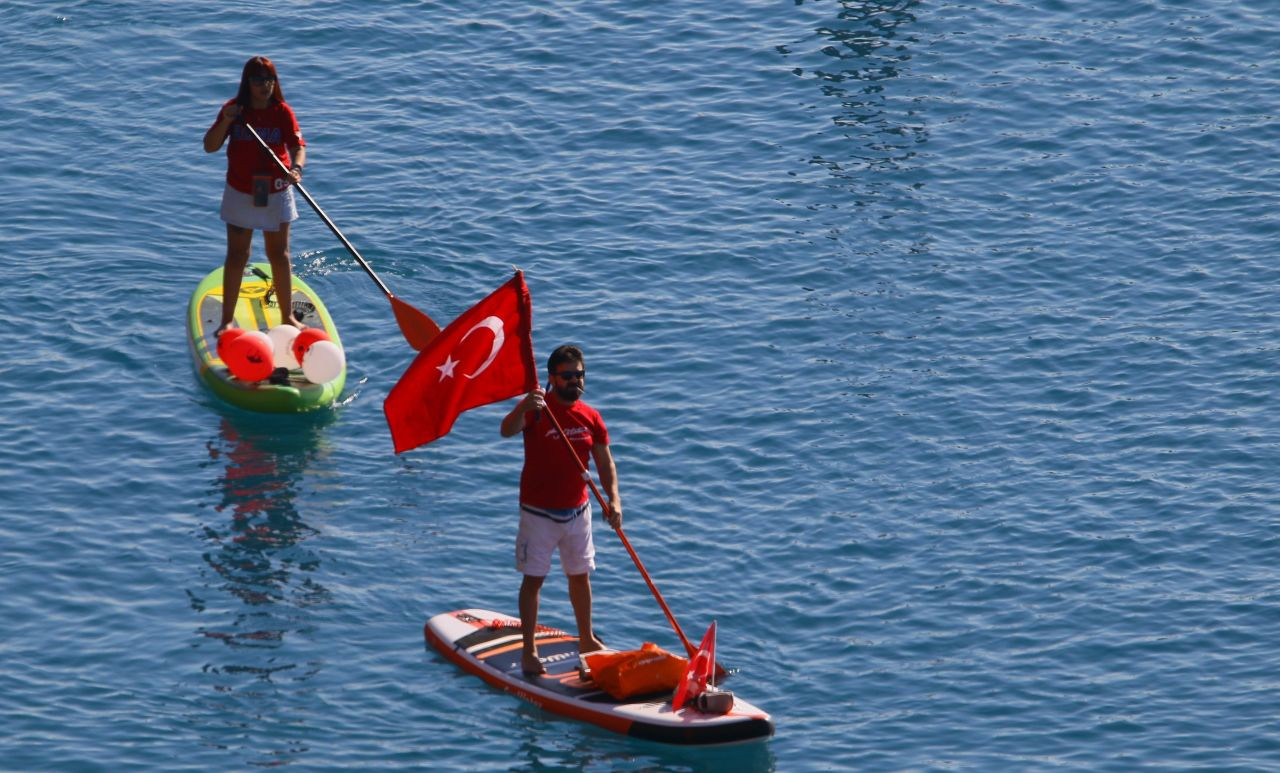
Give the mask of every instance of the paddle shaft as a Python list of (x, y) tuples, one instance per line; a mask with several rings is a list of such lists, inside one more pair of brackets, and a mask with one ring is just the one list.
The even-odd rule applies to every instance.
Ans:
[[(691, 658), (696, 654), (697, 650), (687, 638), (661, 594), (619, 524), (613, 527), (630, 556), (661, 608)], [(585, 480), (603, 509), (608, 513), (609, 507), (586, 467), (577, 454), (549, 406), (546, 411), (571, 456), (577, 464)]]
[[(375, 273), (365, 260), (311, 196), (300, 182), (292, 183), (316, 213), (375, 282), (386, 296), (390, 299), (394, 297), (390, 290)], [(246, 121), (244, 125), (266, 153), (287, 177), (290, 170), (285, 166), (250, 124)]]

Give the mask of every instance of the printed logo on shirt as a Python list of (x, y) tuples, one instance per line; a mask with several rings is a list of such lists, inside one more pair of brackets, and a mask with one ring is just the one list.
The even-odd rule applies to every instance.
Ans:
[[(589, 434), (590, 430), (586, 427), (577, 426), (566, 428), (565, 433), (571, 442), (580, 436)], [(553, 427), (547, 430), (544, 437), (553, 439), (558, 437), (557, 430)]]
[[(254, 127), (261, 138), (269, 145), (277, 145), (282, 144), (282, 130), (278, 127)], [(233, 140), (243, 140), (252, 141), (252, 136), (244, 126), (238, 123), (233, 125), (232, 136)]]

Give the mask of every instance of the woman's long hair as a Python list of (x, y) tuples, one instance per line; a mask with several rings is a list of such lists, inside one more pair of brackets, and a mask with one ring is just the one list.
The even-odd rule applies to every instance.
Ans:
[(250, 84), (250, 77), (271, 77), (274, 81), (274, 87), (268, 105), (285, 101), (274, 63), (268, 58), (264, 56), (255, 56), (246, 61), (242, 71), (242, 75), (236, 100), (237, 104), (246, 109), (252, 107)]

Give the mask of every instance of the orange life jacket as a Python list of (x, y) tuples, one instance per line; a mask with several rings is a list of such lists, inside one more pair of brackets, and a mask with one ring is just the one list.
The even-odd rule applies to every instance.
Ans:
[(585, 654), (584, 659), (595, 683), (613, 697), (620, 699), (632, 696), (671, 690), (677, 686), (687, 665), (687, 659), (670, 653), (646, 641), (639, 650), (593, 653)]

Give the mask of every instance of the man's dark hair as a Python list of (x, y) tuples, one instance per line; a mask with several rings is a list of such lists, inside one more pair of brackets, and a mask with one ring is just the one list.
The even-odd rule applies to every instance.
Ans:
[(547, 362), (547, 369), (549, 374), (554, 374), (559, 365), (568, 362), (573, 362), (582, 364), (585, 371), (585, 361), (581, 349), (576, 346), (567, 344), (557, 347), (550, 355)]

